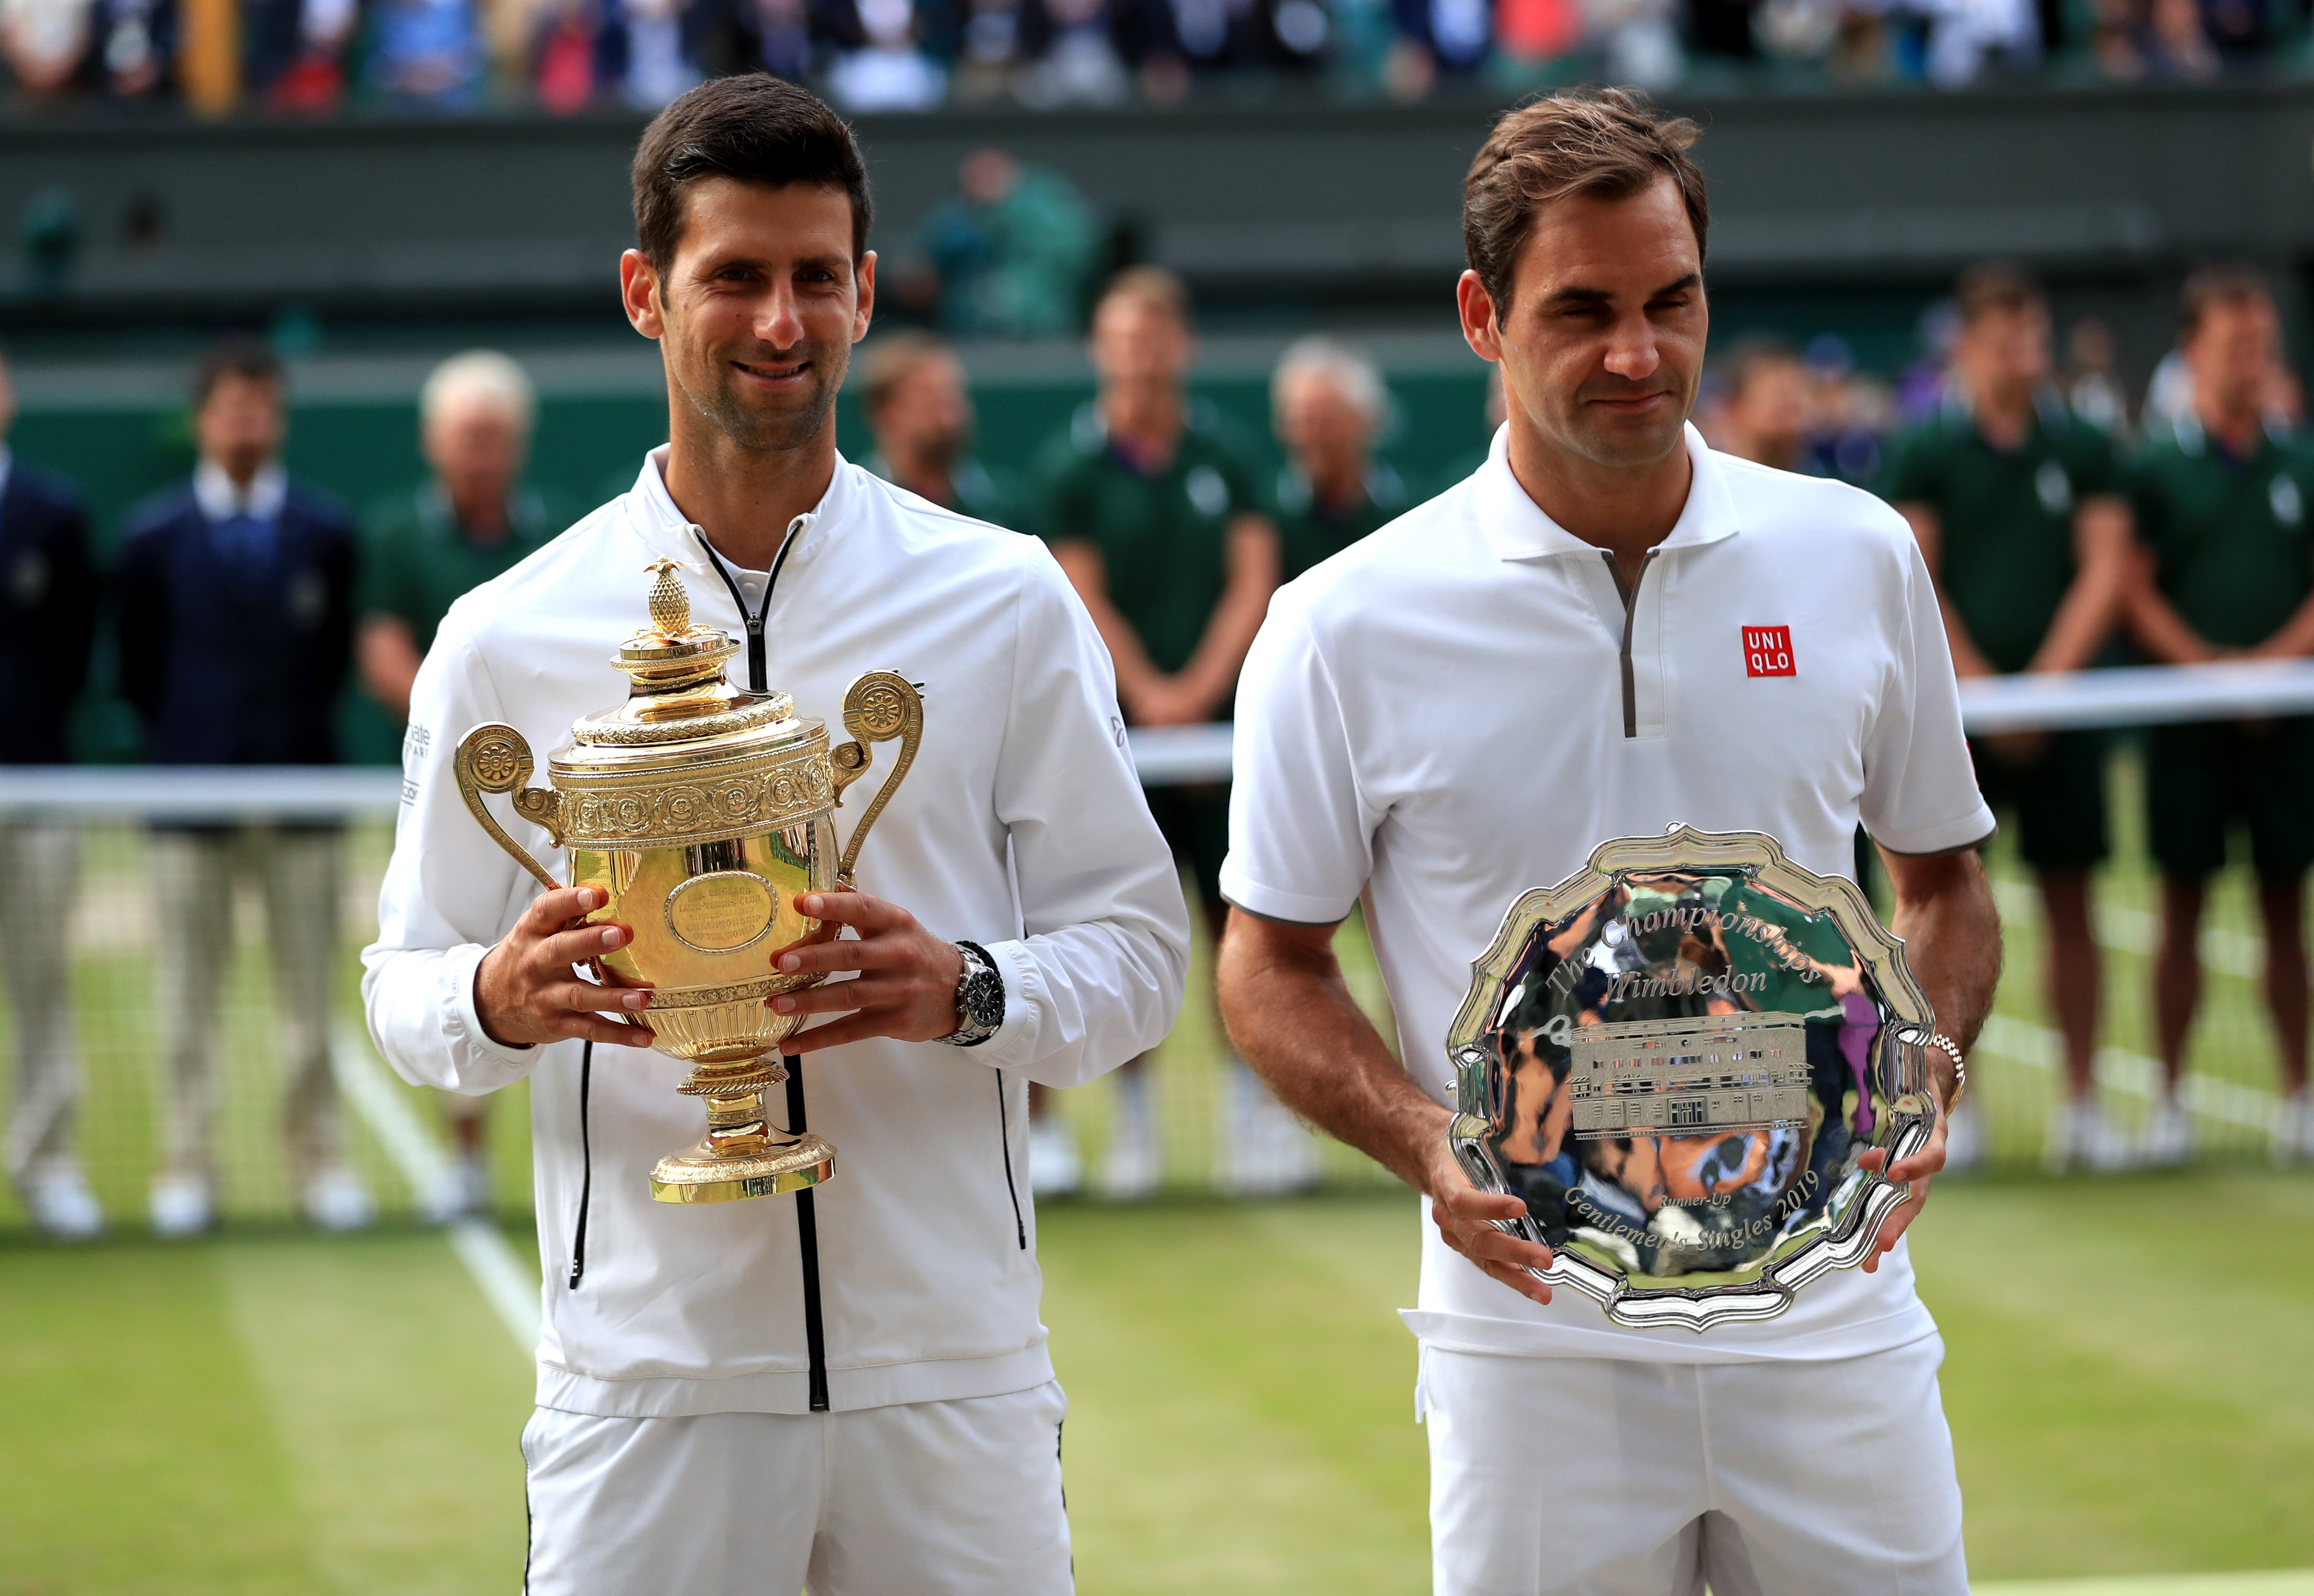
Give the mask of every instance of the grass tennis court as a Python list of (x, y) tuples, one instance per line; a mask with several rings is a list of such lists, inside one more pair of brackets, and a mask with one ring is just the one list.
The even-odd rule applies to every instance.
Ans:
[[(261, 1230), (192, 1247), (122, 1239), (83, 1250), (0, 1244), (0, 1596), (510, 1592), (518, 1586), (524, 1521), (516, 1433), (528, 1406), (528, 1367), (439, 1236), (406, 1229), (345, 1240)], [(2314, 1565), (2314, 1182), (2248, 1168), (2103, 1181), (2091, 1194), (2033, 1177), (1949, 1184), (1916, 1234), (1924, 1290), (1948, 1337), (1945, 1388), (1968, 1498), (1972, 1565), (1986, 1578), (2276, 1568)], [(1065, 1449), (1082, 1589), (1097, 1596), (1254, 1592), (1358, 1596), (1426, 1589), (1424, 1450), (1410, 1403), (1414, 1346), (1391, 1310), (1410, 1300), (1416, 1216), (1404, 1197), (1363, 1194), (1248, 1204), (1181, 1199), (1125, 1211), (1070, 1204), (1044, 1215), (1048, 1323), (1073, 1403)], [(2116, 1293), (2115, 1280), (2163, 1258), (2159, 1285)], [(1991, 1282), (1961, 1269), (1968, 1252), (2002, 1264)]]
[[(175, 1596), (506, 1592), (518, 1588), (525, 1523), (516, 1435), (528, 1407), (529, 1366), (442, 1236), (402, 1221), (357, 1239), (322, 1239), (280, 1225), (261, 960), (244, 956), (234, 977), (223, 1147), (235, 1228), (205, 1244), (155, 1246), (137, 1230), (153, 1143), (152, 1015), (133, 835), (95, 833), (75, 977), (92, 1073), (87, 1148), (116, 1239), (76, 1250), (29, 1241), (10, 1196), (0, 1204), (0, 1596)], [(1944, 1394), (1958, 1442), (1974, 1568), (1989, 1580), (2314, 1568), (2314, 1170), (2270, 1171), (2250, 1124), (2204, 1115), (2204, 1161), (2179, 1173), (2057, 1182), (2035, 1172), (2050, 1089), (2028, 889), (1995, 850), (2010, 928), (1999, 1049), (1981, 1049), (1977, 1075), (2001, 1160), (1995, 1172), (1945, 1183), (1914, 1238), (1924, 1292), (1947, 1335)], [(1215, 1041), (1208, 1010), (1195, 997), (1161, 1060), (1157, 1097), (1171, 1133), (1170, 1197), (1136, 1208), (1050, 1204), (1040, 1216), (1055, 1359), (1073, 1400), (1065, 1448), (1082, 1588), (1091, 1596), (1252, 1592), (1346, 1596), (1426, 1590), (1426, 1457), (1412, 1412), (1413, 1344), (1392, 1311), (1412, 1300), (1418, 1225), (1413, 1203), (1334, 1148), (1328, 1192), (1295, 1201), (1239, 1204), (1193, 1195), (1210, 1169)], [(2270, 1045), (2255, 996), (2255, 929), (2237, 883), (2213, 895), (2208, 1006), (2193, 1066), (2253, 1107), (2272, 1086)], [(2152, 883), (2125, 861), (2106, 871), (2112, 1100), (2131, 1119), (2148, 1044), (2142, 948)], [(526, 1093), (517, 1088), (494, 1110), (501, 1195), (516, 1215), (528, 1204)], [(409, 1196), (371, 1132), (354, 1125), (356, 1151), (385, 1200)], [(1106, 1097), (1098, 1086), (1068, 1103), (1091, 1151), (1105, 1130)], [(2129, 765), (2117, 765), (2120, 859), (2139, 859)], [(382, 836), (357, 833), (351, 912), (383, 857)], [(2210, 1591), (2208, 1596), (2306, 1596), (2311, 1586)], [(1352, 942), (1352, 979), (1371, 998), (1379, 984)], [(508, 1231), (525, 1260), (534, 1254), (526, 1214)]]

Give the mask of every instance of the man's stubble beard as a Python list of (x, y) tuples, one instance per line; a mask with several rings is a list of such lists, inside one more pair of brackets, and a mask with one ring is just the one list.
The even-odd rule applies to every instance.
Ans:
[(1599, 466), (1612, 469), (1637, 469), (1658, 464), (1683, 446), (1689, 409), (1683, 405), (1675, 419), (1664, 426), (1661, 431), (1640, 434), (1613, 432), (1607, 428), (1587, 426), (1581, 400), (1570, 406), (1572, 412), (1560, 437), (1572, 451)]
[[(702, 390), (686, 378), (686, 374), (670, 363), (669, 370), (676, 383), (696, 413), (738, 447), (751, 452), (782, 453), (808, 447), (818, 437), (834, 408), (846, 367), (848, 350), (838, 350), (832, 361), (816, 348), (809, 355), (816, 385), (807, 404), (795, 410), (768, 413), (749, 409), (727, 387)], [(835, 368), (832, 375), (822, 375), (831, 364)]]

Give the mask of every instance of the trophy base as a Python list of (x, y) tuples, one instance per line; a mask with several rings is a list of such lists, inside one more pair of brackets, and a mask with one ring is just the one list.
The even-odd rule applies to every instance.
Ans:
[(719, 1151), (708, 1138), (686, 1151), (663, 1157), (653, 1170), (650, 1185), (653, 1200), (676, 1204), (720, 1203), (793, 1193), (820, 1185), (834, 1175), (835, 1150), (819, 1136), (808, 1133), (790, 1143), (767, 1145), (758, 1151), (738, 1153)]

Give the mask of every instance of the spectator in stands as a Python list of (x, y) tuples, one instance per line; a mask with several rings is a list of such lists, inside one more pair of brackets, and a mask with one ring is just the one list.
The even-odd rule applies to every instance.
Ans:
[(530, 58), (531, 93), (537, 106), (553, 116), (570, 116), (584, 111), (596, 100), (604, 26), (599, 0), (553, 0), (543, 9)]
[(1809, 442), (1818, 422), (1814, 375), (1793, 347), (1774, 338), (1754, 338), (1738, 341), (1723, 366), (1723, 390), (1713, 429), (1715, 447), (1741, 458), (1783, 471), (1815, 474), (1816, 463), (1809, 454)]
[[(263, 345), (237, 339), (215, 347), (200, 361), (192, 394), (199, 463), (192, 481), (136, 509), (128, 521), (116, 582), (122, 689), (142, 722), (151, 763), (199, 765), (331, 764), (339, 758), (333, 721), (349, 664), (357, 548), (351, 520), (332, 500), (288, 479), (278, 459), (287, 430), (283, 369)], [(339, 970), (340, 834), (335, 825), (156, 826), (149, 841), (157, 901), (157, 986), (167, 1028), (163, 1164), (150, 1203), (155, 1229), (172, 1237), (206, 1230), (214, 1213), (212, 1141), (221, 989), (232, 945), (235, 882), (252, 876), (261, 886), (283, 1042), (287, 1136), (293, 1182), (309, 1220), (327, 1229), (359, 1228), (373, 1217), (372, 1200), (345, 1159), (340, 1107), (330, 1063), (331, 987)]]
[(478, 107), (483, 81), (484, 53), (473, 0), (374, 0), (369, 73), (374, 87), (392, 103), (402, 109), (466, 112)]
[[(2314, 463), (2271, 413), (2272, 370), (2279, 357), (2279, 322), (2263, 278), (2246, 265), (2216, 265), (2195, 271), (2184, 286), (2182, 344), (2194, 403), (2168, 436), (2148, 436), (2132, 472), (2138, 531), (2144, 551), (2129, 598), (2135, 638), (2159, 661), (2186, 664), (2230, 657), (2301, 658), (2314, 654)], [(2230, 832), (2247, 829), (2265, 939), (2265, 992), (2277, 1037), (2283, 1108), (2275, 1124), (2274, 1152), (2285, 1160), (2314, 1157), (2314, 1111), (2307, 1094), (2309, 971), (2302, 930), (2305, 873), (2314, 860), (2314, 718), (2155, 727), (2148, 742), (2147, 789), (2151, 847), (2163, 877), (2161, 933), (2153, 972), (2156, 1019), (2168, 1089), (2149, 1120), (2145, 1153), (2153, 1163), (2182, 1163), (2193, 1153), (2193, 1125), (2176, 1092), (2201, 988), (2199, 932), (2208, 878), (2226, 862)]]
[[(1912, 525), (1936, 584), (1956, 674), (1964, 680), (2001, 674), (2074, 672), (2091, 665), (2120, 616), (2130, 578), (2130, 516), (2110, 437), (2071, 413), (2052, 379), (2049, 310), (2040, 287), (2015, 267), (1987, 263), (1964, 272), (1956, 290), (1963, 327), (1956, 350), (1956, 382), (1942, 412), (1897, 441), (1881, 488)], [(1996, 809), (2014, 813), (2021, 855), (2036, 874), (2047, 933), (2046, 997), (2063, 1037), (2069, 1095), (2053, 1120), (2046, 1146), (2053, 1168), (2118, 1167), (2126, 1151), (2097, 1101), (2094, 1072), (2102, 970), (2091, 915), (2090, 871), (2107, 851), (2104, 738), (2094, 731), (2009, 734), (1970, 739), (1980, 785)], [(1982, 1149), (1973, 1124), (1955, 1116), (1956, 1157)]]
[[(1039, 456), (1040, 529), (1089, 609), (1113, 657), (1121, 708), (1135, 727), (1188, 726), (1226, 718), (1239, 669), (1278, 579), (1278, 542), (1244, 454), (1187, 391), (1192, 348), (1187, 291), (1177, 277), (1153, 267), (1123, 271), (1105, 290), (1095, 310), (1090, 347), (1100, 392)], [(1296, 1185), (1307, 1172), (1292, 1165), (1291, 1122), (1241, 1062), (1232, 1058), (1223, 1182), (1244, 1190)], [(1227, 784), (1155, 789), (1149, 795), (1161, 828), (1194, 874), (1208, 926), (1217, 938), (1227, 913), (1217, 882), (1227, 843)], [(1118, 1071), (1117, 1111), (1100, 1178), (1105, 1193), (1124, 1198), (1148, 1195), (1159, 1181), (1161, 1157), (1142, 1060)], [(1032, 1142), (1032, 1167), (1067, 1174), (1073, 1159), (1063, 1129), (1048, 1115)]]
[(1409, 495), (1397, 472), (1373, 454), (1389, 412), (1389, 394), (1379, 372), (1370, 361), (1330, 339), (1309, 338), (1288, 348), (1272, 376), (1272, 422), (1288, 459), (1279, 476), (1276, 499), (1281, 580), (1290, 580), (1394, 518), (1409, 507)]
[[(104, 1216), (88, 1187), (72, 1141), (82, 1077), (72, 1010), (68, 932), (78, 889), (79, 836), (73, 824), (25, 821), (0, 824), (0, 918), (17, 1056), (4, 1162), (36, 1230), (59, 1239), (80, 1239), (101, 1233)], [(0, 366), (0, 691), (12, 716), (4, 757), (9, 763), (57, 765), (70, 761), (66, 718), (86, 678), (95, 605), (84, 507), (70, 484), (14, 456), (4, 443), (16, 408), (5, 368)]]
[(764, 71), (791, 82), (802, 80), (815, 65), (815, 42), (808, 0), (742, 0), (743, 29), (752, 36), (755, 61)]
[(89, 52), (93, 9), (93, 0), (0, 0), (0, 53), (21, 89), (35, 101), (59, 98), (68, 95)]
[(106, 93), (118, 99), (147, 99), (159, 97), (172, 89), (178, 52), (179, 20), (176, 0), (96, 0), (95, 75)]
[(923, 48), (917, 7), (911, 0), (854, 0), (859, 38), (836, 55), (826, 75), (829, 94), (839, 107), (853, 112), (921, 111), (937, 108), (947, 95), (946, 71)]
[(614, 71), (623, 101), (631, 109), (655, 112), (702, 81), (702, 74), (685, 46), (685, 13), (698, 8), (681, 0), (619, 0), (612, 36), (615, 42)]
[(246, 0), (242, 13), (248, 93), (272, 112), (322, 115), (340, 109), (346, 92), (344, 57), (359, 19), (357, 0)]
[(1025, 166), (1001, 150), (989, 148), (968, 154), (959, 168), (959, 193), (935, 207), (923, 225), (922, 245), (938, 277), (938, 318), (943, 330), (958, 336), (1047, 336), (1073, 331), (1079, 327), (1099, 238), (1091, 209), (1066, 178), (1041, 167)]
[[(411, 687), (437, 627), (452, 603), (551, 541), (572, 518), (523, 477), (534, 421), (534, 396), (528, 376), (514, 359), (494, 350), (473, 350), (451, 357), (435, 369), (420, 392), (420, 445), (431, 473), (425, 481), (373, 505), (365, 516), (357, 656), (362, 683), (398, 727), (406, 720)], [(460, 1158), (449, 1190), (427, 1195), (439, 1221), (484, 1212), (491, 1186), (483, 1142), (487, 1099), (445, 1096)]]
[(1493, 17), (1487, 0), (1391, 0), (1399, 36), (1385, 70), (1386, 85), (1394, 97), (1409, 102), (1425, 97), (1440, 76), (1467, 79), (1484, 66), (1493, 45)]
[(1006, 473), (985, 466), (971, 452), (974, 415), (960, 363), (945, 345), (927, 334), (904, 331), (883, 335), (865, 351), (861, 360), (861, 408), (875, 442), (875, 452), (863, 463), (869, 471), (938, 505), (998, 525), (1026, 532), (1029, 509), (1027, 489)]

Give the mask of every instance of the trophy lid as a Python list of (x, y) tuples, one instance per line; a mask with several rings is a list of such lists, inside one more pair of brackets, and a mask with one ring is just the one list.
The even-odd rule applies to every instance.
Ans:
[(557, 754), (556, 764), (596, 760), (614, 748), (658, 755), (693, 751), (693, 745), (712, 742), (717, 753), (757, 749), (815, 735), (821, 723), (794, 717), (792, 696), (783, 692), (747, 692), (729, 683), (725, 666), (739, 647), (723, 630), (693, 623), (678, 560), (660, 558), (645, 568), (655, 578), (648, 593), (649, 623), (629, 637), (609, 661), (631, 681), (628, 700), (613, 709), (584, 717), (572, 725), (572, 746)]

